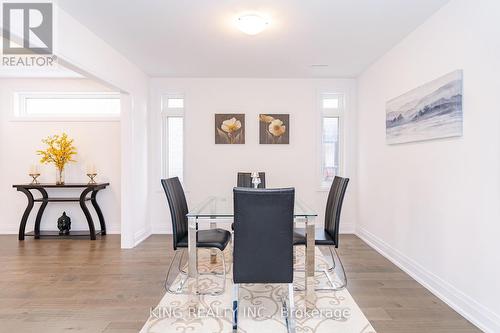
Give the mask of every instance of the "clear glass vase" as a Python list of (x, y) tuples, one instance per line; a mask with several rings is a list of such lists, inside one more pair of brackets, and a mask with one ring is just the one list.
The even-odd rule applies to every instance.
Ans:
[(64, 168), (56, 169), (56, 185), (64, 185), (65, 183), (65, 175)]

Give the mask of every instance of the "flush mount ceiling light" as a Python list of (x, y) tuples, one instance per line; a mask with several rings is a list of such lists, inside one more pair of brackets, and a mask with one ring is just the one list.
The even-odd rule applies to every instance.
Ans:
[(249, 35), (255, 35), (261, 32), (269, 25), (269, 21), (265, 18), (257, 14), (248, 14), (237, 17), (236, 24), (239, 30)]

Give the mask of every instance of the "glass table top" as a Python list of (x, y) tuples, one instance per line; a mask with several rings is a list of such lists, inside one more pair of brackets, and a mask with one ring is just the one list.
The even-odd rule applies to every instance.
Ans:
[[(233, 197), (222, 197), (210, 196), (198, 205), (189, 210), (187, 217), (190, 218), (208, 218), (212, 219), (219, 218), (230, 218), (234, 217), (233, 201)], [(296, 197), (294, 207), (294, 218), (316, 217), (317, 213), (305, 204), (301, 199)]]

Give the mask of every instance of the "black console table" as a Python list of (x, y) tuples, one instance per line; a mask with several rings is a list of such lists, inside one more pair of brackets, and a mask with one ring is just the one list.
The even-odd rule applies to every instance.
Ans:
[[(88, 223), (89, 229), (89, 234), (76, 231), (72, 231), (69, 236), (90, 236), (90, 240), (95, 240), (97, 234), (105, 235), (106, 231), (105, 220), (96, 198), (98, 191), (106, 188), (110, 183), (82, 184), (66, 184), (62, 185), (50, 184), (32, 184), (12, 185), (18, 191), (22, 192), (27, 196), (28, 204), (23, 214), (20, 225), (19, 232), (19, 240), (24, 240), (25, 236), (32, 236), (36, 239), (47, 236), (52, 237), (57, 236), (58, 232), (52, 231), (40, 232), (40, 225), (44, 210), (49, 202), (79, 202), (81, 208), (84, 213)], [(50, 197), (45, 189), (79, 189), (83, 189), (79, 197)], [(26, 224), (30, 213), (36, 201), (41, 203), (36, 216), (34, 230), (33, 232), (25, 233)], [(96, 232), (92, 217), (85, 202), (91, 201), (99, 219), (101, 230)], [(36, 190), (41, 194), (41, 198), (34, 198), (33, 194), (30, 190)], [(91, 193), (90, 197), (86, 196)]]

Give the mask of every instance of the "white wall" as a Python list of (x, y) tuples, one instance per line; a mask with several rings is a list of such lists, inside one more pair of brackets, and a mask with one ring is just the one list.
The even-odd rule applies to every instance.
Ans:
[[(121, 149), (120, 134), (120, 122), (63, 122), (41, 121), (17, 121), (12, 117), (14, 110), (14, 92), (48, 92), (89, 92), (110, 91), (105, 87), (86, 79), (0, 79), (0, 156), (2, 156), (0, 166), (0, 201), (2, 205), (2, 222), (0, 226), (0, 233), (17, 233), (20, 220), (27, 203), (25, 195), (12, 188), (13, 184), (27, 183), (31, 180), (28, 174), (30, 164), (39, 162), (40, 157), (36, 154), (36, 150), (43, 149), (42, 138), (65, 131), (74, 140), (78, 151), (75, 163), (70, 163), (66, 169), (66, 182), (88, 182), (85, 173), (87, 163), (95, 163), (99, 173), (98, 181), (111, 183), (110, 187), (98, 193), (98, 200), (106, 220), (108, 233), (120, 233), (120, 199), (121, 183), (120, 153)], [(64, 210), (72, 219), (72, 230), (88, 230), (87, 222), (78, 204), (52, 203), (47, 206), (41, 226), (41, 230), (57, 230), (57, 219)], [(55, 168), (51, 165), (42, 165), (40, 181), (54, 183), (56, 174)], [(48, 192), (62, 196), (77, 196), (81, 191), (52, 191)], [(32, 211), (26, 231), (32, 231), (38, 203)], [(90, 206), (96, 228), (100, 230), (98, 218)]]
[[(201, 202), (210, 195), (232, 196), (232, 189), (236, 184), (236, 175), (238, 171), (266, 171), (266, 187), (295, 187), (300, 198), (321, 214), (316, 221), (322, 225), (327, 192), (319, 191), (319, 166), (320, 112), (318, 108), (320, 92), (343, 92), (347, 94), (345, 162), (344, 175), (353, 178), (355, 171), (355, 80), (343, 80), (327, 79), (323, 80), (301, 79), (240, 79), (152, 79), (150, 86), (151, 90), (150, 135), (150, 215), (153, 233), (171, 232), (171, 225), (167, 202), (160, 185), (161, 149), (161, 135), (160, 112), (162, 95), (168, 93), (183, 93), (185, 97), (185, 186), (189, 203), (194, 204)], [(214, 113), (246, 113), (246, 143), (242, 145), (214, 145)], [(259, 113), (290, 113), (290, 145), (259, 145), (258, 140)], [(355, 181), (353, 181), (346, 198), (341, 231), (353, 231), (355, 216)]]
[[(498, 96), (500, 89), (500, 26), (499, 22), (500, 2), (496, 0), (454, 0), (449, 3), (361, 75), (358, 82), (359, 129), (358, 200), (359, 214), (358, 233), (480, 327), (488, 332), (500, 332), (500, 268), (498, 256), (500, 252), (500, 149), (500, 113), (498, 109)], [(385, 101), (456, 69), (464, 69), (464, 137), (441, 140), (390, 146), (385, 143)]]
[(147, 163), (148, 159), (147, 150), (147, 129), (148, 89), (149, 77), (135, 65), (63, 10), (56, 5), (55, 10), (55, 53), (60, 61), (71, 66), (88, 77), (96, 78), (109, 85), (119, 88), (122, 92), (121, 129), (121, 144), (122, 148), (121, 161), (121, 242), (122, 248), (132, 248), (150, 235), (150, 227), (148, 217)]

